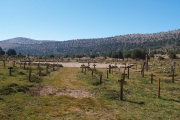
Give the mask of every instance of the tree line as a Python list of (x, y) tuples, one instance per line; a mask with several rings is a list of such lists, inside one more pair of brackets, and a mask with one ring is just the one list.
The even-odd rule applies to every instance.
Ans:
[[(106, 57), (114, 58), (123, 59), (127, 59), (128, 61), (128, 58), (137, 59), (135, 60), (140, 59), (145, 59), (145, 57), (146, 53), (142, 50), (137, 48), (135, 49), (134, 49), (130, 51), (123, 51), (123, 52), (119, 50), (117, 51), (110, 52), (107, 56), (103, 56)], [(22, 54), (21, 53), (17, 54), (15, 49), (10, 49), (7, 51), (5, 52), (0, 46), (0, 55), (5, 55), (5, 54), (9, 56), (20, 57), (26, 57), (26, 55)], [(77, 58), (88, 57), (85, 55), (81, 54), (77, 54), (70, 56), (67, 54), (63, 56), (65, 57), (63, 58), (69, 58), (69, 57), (73, 58)], [(169, 53), (168, 54), (169, 58), (174, 59), (179, 58), (176, 55), (177, 52), (172, 50), (167, 52)], [(149, 56), (150, 59), (150, 57), (154, 58), (154, 54), (158, 54), (157, 53), (155, 49), (154, 52), (153, 50)], [(99, 57), (100, 56), (96, 54), (92, 54), (88, 56), (91, 58)], [(49, 58), (53, 58), (55, 57), (52, 53), (51, 55), (50, 53)], [(46, 58), (45, 56), (38, 56), (39, 59)], [(165, 59), (164, 58), (160, 56), (159, 59), (161, 60)], [(29, 53), (28, 56), (29, 58)]]

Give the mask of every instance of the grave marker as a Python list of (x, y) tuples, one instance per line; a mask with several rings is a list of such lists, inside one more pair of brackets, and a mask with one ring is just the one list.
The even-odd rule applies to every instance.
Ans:
[(148, 74), (151, 76), (151, 84), (153, 84), (153, 76), (156, 76), (152, 74)]
[(31, 69), (30, 67), (29, 74), (29, 81), (31, 81)]
[(82, 73), (83, 71), (83, 70), (85, 67), (85, 65), (83, 63), (80, 68), (82, 68)]
[(39, 76), (41, 76), (41, 68), (39, 68)]
[(172, 75), (169, 75), (169, 77), (172, 77), (172, 83), (174, 83), (174, 77), (178, 75), (175, 75), (174, 72), (174, 68), (172, 71)]
[(8, 67), (8, 69), (10, 70), (9, 73), (11, 77), (11, 69), (13, 69), (13, 67)]
[(6, 63), (5, 65), (5, 60), (3, 60), (4, 69), (5, 67)]
[(109, 73), (111, 73), (111, 64), (109, 64)]
[(117, 81), (120, 82), (120, 100), (123, 100), (123, 84), (127, 82), (123, 80), (125, 79), (122, 79)]
[(95, 66), (96, 66), (94, 63), (93, 67), (94, 65), (94, 69), (95, 71)]
[(129, 68), (132, 68), (129, 66), (125, 67), (128, 68), (128, 80), (129, 78)]

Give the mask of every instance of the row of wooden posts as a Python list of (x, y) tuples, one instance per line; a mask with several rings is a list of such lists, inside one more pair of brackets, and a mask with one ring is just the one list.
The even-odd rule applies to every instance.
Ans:
[[(120, 100), (123, 100), (123, 84), (128, 82), (126, 81), (125, 80), (125, 75), (127, 75), (128, 80), (129, 78), (129, 70), (130, 66), (126, 66), (126, 65), (125, 63), (124, 72), (122, 75), (123, 75), (123, 79), (118, 80), (118, 81), (120, 84), (120, 96), (119, 94)], [(158, 96), (156, 97), (160, 98), (160, 78), (158, 78)], [(175, 75), (174, 73), (175, 69), (173, 69), (173, 71), (172, 75), (169, 75), (169, 77), (172, 77), (172, 83), (174, 83), (174, 77), (178, 75)], [(81, 64), (82, 71), (82, 73), (84, 68), (85, 70), (85, 74), (86, 72), (86, 68), (89, 68), (89, 63), (88, 66), (86, 66), (83, 64), (82, 66)], [(110, 66), (112, 65), (109, 65), (109, 70), (107, 70), (107, 77), (108, 79), (108, 74), (111, 73), (111, 69), (114, 68)], [(141, 71), (142, 77), (144, 77), (144, 71), (145, 61), (144, 63)], [(152, 74), (149, 74), (151, 78), (151, 84), (153, 84), (153, 77), (156, 75)], [(100, 84), (102, 84), (102, 74), (100, 74)], [(93, 67), (94, 65), (94, 70), (92, 70), (92, 77), (93, 75), (93, 71), (95, 70), (95, 66), (96, 66), (94, 63)], [(128, 69), (128, 73), (127, 71), (128, 74), (125, 73), (125, 69)], [(137, 70), (137, 66), (136, 64), (136, 68)]]
[[(12, 73), (11, 75), (12, 71), (13, 68), (14, 66), (15, 68), (15, 61), (13, 61), (13, 67), (10, 67), (8, 67), (9, 71), (9, 75), (12, 76)], [(31, 77), (32, 69), (30, 66), (29, 71), (29, 81), (31, 81)], [(39, 73), (38, 75), (41, 76), (41, 70), (40, 63), (36, 64), (38, 65)], [(48, 73), (48, 69), (50, 65), (51, 64), (45, 64), (46, 66), (46, 73)], [(25, 70), (26, 69), (26, 65), (29, 63), (25, 63), (24, 61), (23, 66), (24, 64), (23, 69)], [(52, 67), (53, 67), (53, 71), (55, 71), (55, 66), (57, 65), (53, 64)], [(6, 63), (5, 65), (5, 61), (3, 61), (4, 64), (3, 65), (5, 69)], [(21, 66), (22, 62), (21, 64), (20, 62), (20, 68)], [(30, 65), (31, 64), (29, 64), (29, 65)], [(27, 70), (28, 70), (28, 69), (27, 68)]]

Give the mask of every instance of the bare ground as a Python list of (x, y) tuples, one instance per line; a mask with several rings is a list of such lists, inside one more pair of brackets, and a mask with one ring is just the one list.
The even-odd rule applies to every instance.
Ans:
[(51, 85), (47, 85), (45, 86), (34, 86), (30, 88), (29, 89), (29, 93), (30, 95), (39, 96), (43, 96), (41, 97), (51, 95), (61, 96), (64, 95), (71, 96), (77, 98), (92, 97), (92, 94), (90, 92), (79, 90), (74, 90), (66, 89), (62, 91), (59, 91), (56, 89)]

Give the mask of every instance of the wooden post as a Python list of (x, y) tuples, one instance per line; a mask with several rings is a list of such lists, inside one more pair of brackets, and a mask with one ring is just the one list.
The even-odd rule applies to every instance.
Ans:
[(108, 69), (107, 71), (107, 79), (108, 77)]
[(153, 84), (153, 76), (156, 76), (152, 74), (148, 74), (151, 76), (151, 84)]
[(31, 69), (30, 67), (29, 74), (29, 81), (31, 81)]
[(129, 78), (129, 70), (130, 66), (125, 67), (128, 68), (128, 80)]
[(100, 74), (100, 84), (102, 84), (102, 74)]
[(137, 69), (137, 62), (136, 64), (136, 71)]
[(6, 63), (5, 65), (5, 60), (3, 60), (4, 65), (4, 69), (5, 67)]
[(111, 73), (111, 65), (109, 65), (109, 73)]
[(11, 69), (13, 69), (13, 67), (9, 67), (8, 69), (10, 70), (9, 73), (11, 77)]
[(40, 67), (40, 63), (38, 63), (38, 70)]
[(41, 76), (41, 68), (39, 68), (39, 76)]
[(94, 65), (94, 69), (95, 71), (95, 66), (96, 66), (94, 63), (93, 67)]
[(158, 98), (160, 98), (160, 77), (158, 80)]
[(92, 77), (93, 75), (93, 69), (92, 71)]
[(83, 71), (83, 70), (85, 67), (85, 65), (83, 63), (80, 68), (82, 68), (82, 73)]
[(178, 76), (174, 74), (174, 68), (172, 71), (172, 74), (168, 76), (171, 77), (172, 77), (172, 83), (174, 83), (174, 77), (176, 76)]
[(127, 82), (123, 81), (125, 80), (123, 79), (117, 81), (120, 82), (120, 100), (123, 100), (123, 84)]

